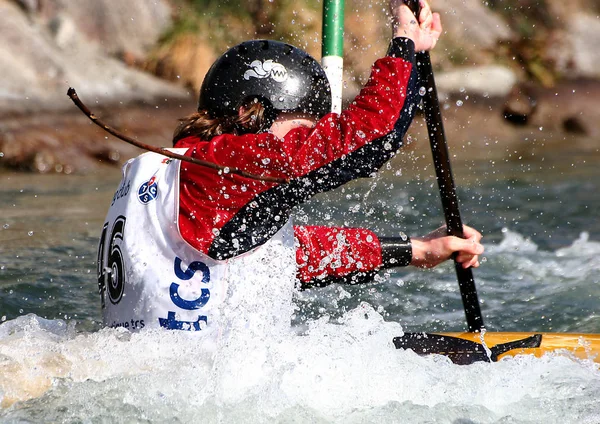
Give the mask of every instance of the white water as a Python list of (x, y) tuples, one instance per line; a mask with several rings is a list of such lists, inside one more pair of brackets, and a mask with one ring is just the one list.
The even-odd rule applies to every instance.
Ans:
[[(0, 404), (0, 422), (12, 423), (63, 422), (302, 423), (534, 423), (600, 423), (600, 371), (595, 363), (558, 355), (538, 359), (526, 356), (505, 359), (498, 363), (461, 366), (451, 364), (445, 357), (420, 357), (412, 352), (393, 349), (392, 338), (403, 333), (400, 324), (385, 321), (381, 314), (366, 302), (337, 319), (323, 318), (310, 321), (301, 329), (273, 332), (266, 326), (248, 334), (240, 332), (214, 346), (204, 344), (198, 334), (173, 331), (149, 331), (133, 334), (123, 329), (106, 329), (91, 333), (76, 333), (73, 321), (46, 320), (33, 315), (23, 316), (0, 324)], [(569, 247), (540, 255), (535, 244), (526, 241), (517, 233), (506, 231), (502, 243), (488, 247), (489, 257), (514, 261), (517, 272), (529, 271), (528, 278), (547, 277), (565, 278), (565, 260), (580, 273), (598, 275), (600, 244), (588, 240), (584, 233)], [(538, 253), (536, 267), (525, 264), (533, 253)], [(559, 290), (556, 282), (542, 290)], [(336, 290), (340, 298), (349, 295), (344, 290)], [(266, 311), (269, 304), (274, 299), (264, 299)]]
[(561, 356), (519, 357), (492, 364), (484, 363), (467, 366), (455, 366), (443, 357), (419, 357), (412, 352), (394, 350), (390, 339), (400, 334), (400, 326), (386, 322), (366, 304), (345, 315), (341, 323), (330, 323), (325, 319), (312, 323), (308, 334), (249, 340), (242, 337), (220, 348), (216, 353), (203, 349), (195, 334), (162, 331), (131, 334), (122, 329), (112, 329), (90, 334), (76, 334), (62, 321), (48, 321), (32, 316), (18, 318), (0, 326), (0, 384), (4, 403), (31, 396), (32, 400), (15, 404), (0, 413), (3, 422), (232, 422), (240, 423), (283, 422), (415, 422), (481, 423), (496, 422), (600, 422), (597, 400), (600, 393), (600, 372), (594, 363)]

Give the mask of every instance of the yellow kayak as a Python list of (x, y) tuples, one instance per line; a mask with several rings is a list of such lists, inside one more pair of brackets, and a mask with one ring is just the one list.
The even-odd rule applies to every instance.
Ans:
[(592, 360), (600, 364), (600, 334), (570, 333), (502, 332), (468, 332), (458, 333), (406, 333), (402, 336), (394, 338), (393, 342), (398, 349), (410, 349), (421, 355), (438, 354), (449, 357), (456, 364), (469, 364), (482, 361), (494, 362), (506, 356), (513, 356), (526, 354), (538, 357), (551, 352), (564, 354), (581, 359)]

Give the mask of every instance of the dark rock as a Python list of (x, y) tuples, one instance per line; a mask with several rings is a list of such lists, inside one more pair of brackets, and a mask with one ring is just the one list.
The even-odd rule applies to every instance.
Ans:
[(514, 87), (507, 97), (503, 112), (506, 119), (513, 124), (530, 126), (554, 131), (594, 137), (600, 137), (600, 80), (586, 79), (565, 80), (550, 89), (531, 83), (523, 83)]

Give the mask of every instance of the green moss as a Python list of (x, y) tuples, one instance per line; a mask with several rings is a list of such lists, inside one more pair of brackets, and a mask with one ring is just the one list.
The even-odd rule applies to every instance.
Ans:
[(191, 6), (195, 9), (197, 13), (201, 14), (208, 13), (219, 14), (224, 13), (230, 15), (237, 15), (244, 14), (244, 6), (241, 6), (239, 1), (223, 0), (190, 0)]
[(198, 33), (200, 26), (200, 22), (196, 16), (191, 16), (187, 14), (183, 14), (177, 17), (174, 24), (164, 33), (159, 41), (161, 44), (165, 44), (169, 43), (175, 39), (179, 36), (183, 34), (192, 33)]
[(294, 34), (292, 12), (295, 8), (316, 11), (322, 7), (320, 0), (247, 0), (243, 2), (231, 0), (172, 0), (175, 6), (176, 14), (174, 25), (163, 36), (161, 43), (168, 43), (182, 34), (193, 33), (197, 34), (211, 42), (216, 47), (226, 46), (244, 39), (255, 37), (265, 37), (290, 41)]

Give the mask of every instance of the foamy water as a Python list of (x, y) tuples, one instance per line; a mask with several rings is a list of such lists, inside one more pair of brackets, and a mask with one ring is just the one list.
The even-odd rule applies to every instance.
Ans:
[(595, 363), (562, 356), (549, 356), (539, 359), (525, 356), (489, 363), (460, 366), (452, 364), (444, 357), (420, 357), (412, 352), (395, 350), (390, 340), (401, 333), (399, 324), (387, 322), (366, 303), (334, 322), (324, 319), (310, 323), (309, 330), (301, 336), (293, 332), (274, 338), (250, 339), (241, 335), (215, 350), (203, 348), (196, 333), (152, 331), (132, 334), (122, 329), (106, 329), (95, 333), (77, 334), (62, 320), (47, 321), (34, 316), (22, 317), (0, 325), (0, 382), (2, 402), (5, 406), (18, 399), (24, 399), (0, 411), (1, 422), (234, 422), (238, 423), (285, 422), (361, 423), (374, 422), (490, 422), (599, 422), (600, 371)]

